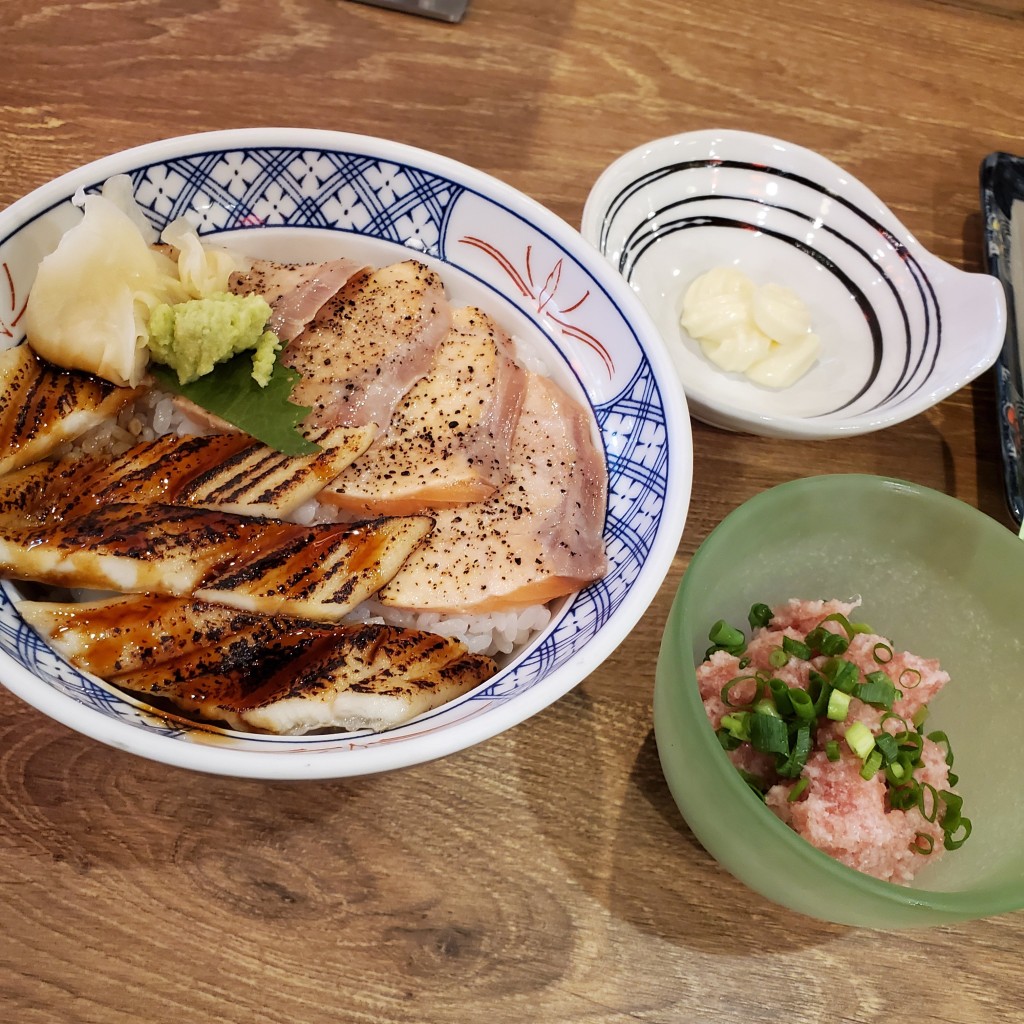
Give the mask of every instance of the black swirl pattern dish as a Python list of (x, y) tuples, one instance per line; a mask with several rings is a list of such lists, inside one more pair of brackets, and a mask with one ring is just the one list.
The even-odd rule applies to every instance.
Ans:
[[(882, 202), (863, 185), (822, 156), (786, 142), (744, 132), (712, 130), (673, 136), (641, 146), (614, 162), (595, 183), (584, 212), (583, 233), (623, 275), (654, 317), (680, 374), (693, 415), (716, 426), (774, 436), (823, 438), (874, 431), (916, 415), (972, 380), (994, 362), (1002, 344), (1005, 310), (1001, 291), (987, 275), (964, 273), (927, 252)], [(679, 325), (680, 306), (689, 282), (716, 266), (736, 266), (757, 283), (773, 282), (791, 287), (808, 306), (823, 349), (811, 370), (790, 388), (773, 390), (717, 369)]]

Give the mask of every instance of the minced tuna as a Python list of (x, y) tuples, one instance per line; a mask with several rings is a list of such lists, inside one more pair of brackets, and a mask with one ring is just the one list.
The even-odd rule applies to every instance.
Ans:
[[(888, 639), (848, 622), (858, 603), (792, 600), (772, 610), (768, 624), (755, 627), (748, 642), (712, 651), (696, 672), (707, 716), (731, 759), (778, 817), (815, 846), (850, 867), (887, 881), (906, 885), (929, 860), (965, 840), (971, 824), (959, 815), (959, 800), (951, 793), (949, 746), (927, 737), (921, 726), (928, 704), (950, 678), (937, 661), (898, 651)], [(759, 703), (775, 716), (771, 690), (799, 689), (816, 696), (840, 659), (854, 664), (858, 678), (845, 708), (840, 694), (841, 719), (821, 713), (812, 719), (809, 750), (795, 762), (781, 753), (757, 750), (746, 731)], [(817, 626), (849, 642), (842, 654), (783, 653), (784, 636), (792, 653)], [(879, 734), (886, 733), (898, 740), (904, 763), (892, 766), (887, 754), (876, 753), (871, 761), (863, 743), (864, 727), (871, 733), (866, 743), (876, 751)], [(894, 687), (887, 702), (860, 686), (881, 671)], [(861, 742), (852, 750), (846, 734), (856, 722)], [(789, 733), (792, 740), (798, 719), (789, 714)], [(893, 745), (883, 740), (882, 746), (891, 753)], [(912, 775), (907, 778), (908, 760), (912, 762)]]

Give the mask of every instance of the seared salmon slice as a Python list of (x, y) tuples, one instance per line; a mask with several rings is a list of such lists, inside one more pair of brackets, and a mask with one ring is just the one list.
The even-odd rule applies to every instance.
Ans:
[(229, 290), (240, 295), (256, 293), (266, 300), (273, 310), (266, 329), (273, 331), (283, 343), (295, 338), (315, 316), (326, 302), (354, 275), (365, 268), (365, 264), (345, 258), (341, 258), (321, 263), (305, 264), (286, 264), (263, 259), (252, 259), (248, 271), (234, 274), (229, 281)]
[(327, 728), (345, 730), (391, 728), (467, 692), (490, 677), (497, 668), (490, 658), (469, 654), (461, 642), (421, 631), (370, 624), (332, 626), (277, 616), (263, 617), (193, 600), (134, 596), (80, 604), (21, 602), (18, 609), (28, 622), (74, 665), (149, 700), (167, 700), (184, 712), (239, 728), (294, 734)]
[(60, 369), (38, 358), (25, 344), (0, 352), (0, 473), (6, 473), (45, 457), (64, 442), (76, 438), (101, 422), (114, 416), (141, 393), (141, 389), (119, 387), (82, 372)]
[(429, 371), (437, 348), (447, 333), (450, 321), (450, 310), (440, 277), (420, 262), (408, 261), (357, 274), (327, 302), (310, 325), (284, 349), (279, 358), (282, 364), (294, 368), (302, 377), (293, 390), (291, 401), (311, 408), (305, 427), (382, 425), (388, 423), (395, 406), (408, 389)]
[(192, 596), (252, 611), (337, 621), (386, 583), (431, 528), (432, 520), (426, 516), (382, 519), (355, 525), (326, 524), (303, 527), (292, 523), (174, 505), (114, 503), (63, 521), (32, 522), (15, 513), (0, 516), (0, 573), (11, 578), (77, 588)]
[(453, 310), (451, 328), (437, 351), (431, 371), (408, 391), (395, 410), (389, 424), (372, 445), (335, 479), (321, 497), (351, 511), (381, 514), (406, 514), (482, 501), (494, 493), (507, 474), (510, 449), (524, 394), (526, 373), (514, 360), (513, 340), (480, 309), (466, 307)]
[(386, 606), (423, 611), (476, 613), (544, 603), (577, 590), (604, 575), (608, 568), (602, 537), (606, 498), (606, 474), (603, 460), (592, 439), (590, 418), (586, 411), (549, 378), (530, 373), (511, 453), (508, 476), (495, 495), (483, 502), (459, 508), (435, 510), (435, 530), (377, 596)]
[(321, 452), (306, 456), (286, 456), (242, 433), (189, 436), (166, 435), (154, 441), (141, 443), (110, 459), (96, 457), (60, 460), (46, 467), (41, 481), (32, 466), (12, 475), (15, 479), (0, 478), (0, 511), (18, 500), (17, 487), (22, 485), (21, 509), (40, 518), (50, 515), (60, 518), (82, 514), (103, 504), (119, 502), (175, 504), (204, 507), (245, 515), (282, 519), (315, 496), (369, 446), (376, 429), (371, 427), (336, 428), (315, 433), (312, 439), (321, 445)]

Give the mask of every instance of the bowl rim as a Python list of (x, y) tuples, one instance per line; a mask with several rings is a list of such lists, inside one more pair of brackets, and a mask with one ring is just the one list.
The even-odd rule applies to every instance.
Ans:
[[(691, 739), (699, 745), (701, 756), (718, 769), (714, 772), (726, 788), (727, 794), (744, 811), (758, 816), (759, 828), (765, 829), (795, 863), (839, 879), (854, 893), (870, 897), (875, 901), (913, 913), (916, 908), (933, 915), (928, 924), (990, 916), (1024, 909), (1024, 880), (1013, 898), (1007, 901), (1003, 887), (991, 885), (967, 893), (903, 885), (879, 879), (841, 863), (802, 838), (766, 807), (737, 773), (710, 728), (697, 730)], [(670, 685), (667, 668), (660, 663), (668, 657), (668, 631), (679, 625), (697, 576), (687, 583), (691, 567), (711, 558), (712, 537), (719, 545), (736, 525), (773, 507), (781, 499), (796, 505), (807, 492), (849, 487), (861, 487), (866, 494), (901, 493), (916, 501), (925, 500), (955, 515), (986, 535), (997, 537), (1011, 549), (1021, 543), (1014, 533), (977, 508), (943, 492), (896, 477), (861, 473), (837, 473), (802, 477), (767, 488), (735, 507), (708, 535), (696, 551), (680, 583), (667, 620), (655, 686), (655, 734), (666, 746), (676, 740), (677, 727), (665, 723), (666, 690)], [(707, 721), (696, 683), (695, 666), (683, 665), (686, 685), (676, 686), (689, 714), (697, 721)], [(687, 797), (666, 772), (666, 781), (681, 811)], [(678, 675), (681, 667), (674, 663), (671, 670)], [(837, 916), (828, 920), (849, 921), (847, 917)]]
[(648, 556), (629, 586), (629, 592), (615, 612), (570, 661), (551, 671), (544, 681), (482, 713), (425, 736), (415, 735), (361, 749), (254, 751), (209, 744), (149, 731), (106, 715), (51, 687), (4, 652), (0, 652), (0, 683), (26, 703), (64, 725), (105, 744), (156, 761), (198, 771), (240, 777), (287, 780), (339, 778), (378, 773), (425, 763), (466, 749), (522, 723), (573, 689), (623, 642), (657, 595), (681, 540), (692, 489), (692, 437), (685, 395), (653, 320), (625, 282), (568, 222), (533, 198), (496, 177), (447, 156), (407, 144), (368, 135), (319, 128), (254, 126), (165, 137), (103, 156), (73, 168), (44, 183), (0, 211), (0, 243), (81, 188), (136, 168), (202, 152), (247, 149), (322, 149), (363, 155), (419, 168), (461, 184), (468, 190), (507, 207), (570, 253), (624, 313), (660, 387), (666, 434), (670, 441), (664, 474), (664, 514)]
[(841, 193), (898, 237), (905, 248), (912, 251), (918, 263), (955, 281), (988, 293), (993, 303), (993, 323), (987, 346), (981, 345), (982, 335), (977, 338), (978, 355), (967, 372), (931, 386), (912, 401), (851, 419), (774, 413), (751, 413), (741, 406), (684, 380), (684, 387), (693, 416), (720, 428), (772, 437), (827, 440), (877, 431), (914, 417), (961, 389), (994, 364), (1002, 348), (1007, 316), (1005, 296), (1001, 287), (992, 287), (985, 272), (964, 270), (938, 257), (921, 243), (890, 207), (866, 184), (826, 156), (803, 145), (758, 132), (737, 129), (707, 128), (661, 136), (636, 146), (617, 157), (599, 175), (586, 198), (581, 223), (581, 233), (612, 262), (604, 242), (601, 224), (618, 189), (614, 183), (631, 167), (640, 166), (673, 147), (709, 148), (714, 142), (747, 145), (759, 151), (771, 150), (808, 163), (815, 177), (825, 173), (836, 178)]

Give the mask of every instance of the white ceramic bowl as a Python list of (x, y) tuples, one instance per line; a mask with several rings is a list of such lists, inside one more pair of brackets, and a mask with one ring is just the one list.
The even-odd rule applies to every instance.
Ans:
[[(1005, 299), (1002, 289), (986, 275), (961, 272), (926, 251), (875, 195), (835, 164), (807, 149), (761, 135), (725, 130), (707, 130), (668, 137), (640, 146), (613, 162), (595, 183), (584, 209), (582, 232), (622, 274), (656, 320), (680, 374), (693, 415), (725, 429), (782, 437), (824, 438), (870, 432), (910, 418), (959, 389), (995, 363), (1005, 332)], [(739, 268), (757, 284), (772, 282), (791, 287), (810, 308), (814, 330), (823, 339), (819, 358), (807, 374), (789, 388), (773, 390), (715, 368), (679, 324), (682, 299), (691, 280), (719, 265)]]
[(215, 773), (281, 779), (337, 777), (383, 771), (431, 760), (480, 742), (528, 718), (561, 696), (593, 671), (630, 631), (654, 597), (676, 552), (690, 498), (692, 454), (687, 407), (676, 375), (651, 319), (625, 283), (571, 227), (530, 199), (485, 174), (431, 153), (372, 138), (315, 130), (252, 128), (168, 139), (105, 158), (58, 178), (0, 212), (0, 335), (19, 342), (18, 318), (40, 261), (76, 216), (70, 200), (77, 189), (93, 190), (113, 174), (129, 173), (138, 200), (157, 229), (184, 213), (205, 233), (249, 254), (313, 260), (349, 252), (380, 263), (415, 255), (439, 269), (455, 303), (475, 302), (539, 352), (554, 377), (592, 407), (610, 475), (605, 534), (610, 570), (606, 578), (561, 604), (549, 627), (494, 678), (470, 694), (390, 732), (280, 737), (208, 732), (168, 726), (115, 689), (72, 669), (40, 641), (13, 609), (18, 590), (7, 582), (0, 591), (0, 680), (22, 699), (61, 722), (103, 742), (159, 761)]

